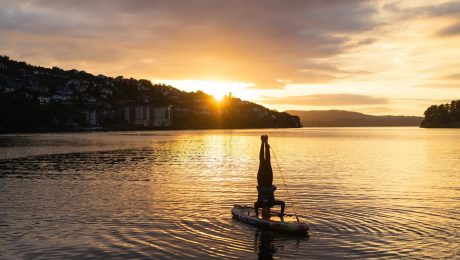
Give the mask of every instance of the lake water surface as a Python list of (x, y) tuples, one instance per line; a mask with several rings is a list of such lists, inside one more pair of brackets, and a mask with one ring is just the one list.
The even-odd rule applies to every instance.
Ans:
[[(460, 130), (449, 129), (389, 128), (304, 128), (300, 129), (173, 131), (0, 135), (0, 259), (22, 258), (158, 258), (281, 258), (460, 258)], [(287, 211), (292, 212), (294, 206), (299, 216), (311, 224), (309, 236), (296, 236), (263, 231), (233, 220), (230, 212), (233, 204), (252, 204), (257, 197), (256, 178), (261, 134), (268, 134), (279, 165), (272, 154), (277, 198), (287, 201)], [(291, 195), (290, 199), (282, 181), (279, 168), (284, 176)]]

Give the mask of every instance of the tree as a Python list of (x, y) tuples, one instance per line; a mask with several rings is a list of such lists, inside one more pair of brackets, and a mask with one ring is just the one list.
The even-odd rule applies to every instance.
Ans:
[(454, 100), (449, 103), (437, 105), (433, 105), (427, 108), (424, 113), (425, 117), (420, 126), (423, 127), (460, 127), (460, 100)]

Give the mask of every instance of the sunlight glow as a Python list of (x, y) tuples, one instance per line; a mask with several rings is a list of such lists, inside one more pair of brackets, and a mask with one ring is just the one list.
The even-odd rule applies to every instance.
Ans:
[(211, 81), (203, 80), (178, 80), (156, 79), (151, 80), (156, 83), (162, 83), (166, 84), (171, 85), (185, 91), (196, 91), (200, 90), (204, 92), (213, 96), (217, 101), (221, 101), (226, 95), (232, 94), (232, 96), (240, 98), (244, 100), (253, 100), (256, 96), (257, 93), (253, 90), (247, 89), (254, 84), (250, 83), (232, 82)]
[[(40, 1), (11, 1), (1, 1), (1, 8), (7, 12), (1, 18), (1, 54), (16, 60), (50, 68), (55, 66), (65, 70), (78, 69), (97, 75), (143, 79), (151, 79), (153, 83), (164, 83), (188, 92), (201, 90), (215, 97), (216, 103), (231, 92), (234, 97), (257, 103), (279, 111), (290, 110), (348, 110), (379, 115), (389, 114), (422, 116), (426, 108), (458, 98), (460, 91), (460, 64), (458, 0), (424, 0), (412, 1), (390, 0), (340, 1), (331, 5), (325, 1), (301, 1), (297, 4), (284, 4), (281, 13), (277, 5), (247, 3), (243, 4), (232, 1), (212, 1), (203, 8), (194, 8), (202, 2), (186, 1), (179, 5), (172, 1), (139, 1), (139, 11), (146, 7), (145, 12), (138, 12), (138, 8), (127, 8), (118, 1), (101, 16), (93, 4), (80, 1), (77, 8), (72, 8), (72, 19), (67, 19), (68, 5), (45, 5)], [(121, 38), (119, 30), (105, 30), (107, 22), (112, 25), (123, 27)], [(364, 103), (351, 99), (356, 96), (381, 101)], [(24, 16), (33, 17), (37, 22), (24, 24)], [(323, 95), (313, 106), (310, 100), (313, 95)], [(342, 94), (342, 98), (333, 103), (328, 97)], [(73, 44), (71, 53), (64, 47), (68, 40)], [(90, 40), (77, 35), (101, 35)], [(57, 28), (50, 26), (64, 20)], [(201, 18), (209, 13), (204, 24)], [(227, 8), (233, 12), (219, 12)], [(336, 16), (329, 20), (331, 13)]]

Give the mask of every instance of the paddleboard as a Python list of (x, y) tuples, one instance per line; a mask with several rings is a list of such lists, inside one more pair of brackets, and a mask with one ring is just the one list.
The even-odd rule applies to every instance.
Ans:
[(277, 212), (271, 211), (270, 215), (262, 217), (261, 210), (259, 212), (259, 216), (256, 215), (253, 207), (246, 206), (242, 205), (234, 205), (231, 211), (234, 219), (260, 228), (263, 228), (275, 231), (277, 231), (303, 233), (307, 232), (310, 226), (305, 222), (298, 222), (296, 217), (293, 215), (285, 215), (281, 218)]

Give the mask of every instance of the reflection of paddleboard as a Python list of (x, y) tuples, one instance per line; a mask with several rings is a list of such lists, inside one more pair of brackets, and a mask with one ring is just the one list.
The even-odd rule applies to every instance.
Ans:
[(256, 216), (255, 211), (253, 207), (244, 206), (240, 205), (234, 205), (232, 212), (233, 217), (238, 220), (245, 223), (255, 226), (272, 230), (276, 231), (293, 232), (304, 233), (308, 231), (309, 225), (305, 222), (297, 222), (296, 216), (290, 215), (286, 215), (281, 219), (277, 213), (271, 212), (270, 216), (264, 217), (259, 212), (259, 216)]

